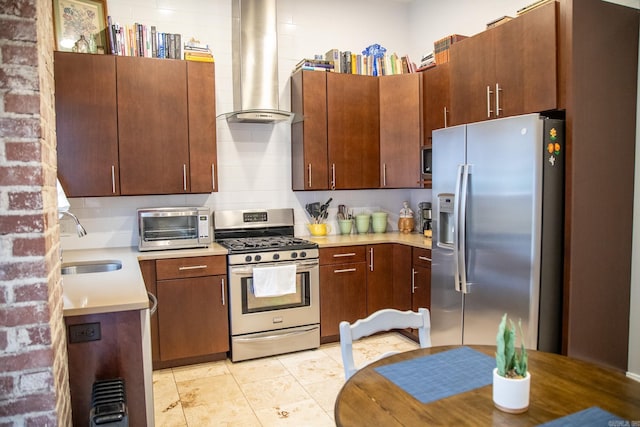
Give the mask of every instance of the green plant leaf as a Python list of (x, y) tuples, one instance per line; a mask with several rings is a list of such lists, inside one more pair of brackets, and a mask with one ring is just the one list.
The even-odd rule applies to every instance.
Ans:
[(496, 363), (497, 371), (499, 375), (504, 377), (506, 373), (507, 367), (507, 362), (505, 356), (505, 332), (507, 316), (506, 312), (503, 316), (499, 325), (498, 332), (496, 338)]

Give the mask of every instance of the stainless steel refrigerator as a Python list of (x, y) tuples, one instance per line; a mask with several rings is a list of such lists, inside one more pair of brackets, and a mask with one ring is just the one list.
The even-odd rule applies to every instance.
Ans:
[(561, 336), (563, 253), (564, 121), (530, 114), (445, 128), (433, 132), (433, 226), (431, 304), (431, 337), (433, 345), (464, 344), (481, 344), (494, 345), (499, 322), (505, 312), (516, 322), (521, 318), (526, 347), (553, 352), (560, 352)]

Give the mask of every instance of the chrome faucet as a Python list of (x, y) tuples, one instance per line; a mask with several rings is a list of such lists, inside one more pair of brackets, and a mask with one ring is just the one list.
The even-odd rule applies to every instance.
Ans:
[(86, 235), (88, 233), (85, 229), (81, 224), (76, 216), (72, 213), (68, 211), (59, 211), (59, 214), (64, 215), (66, 215), (72, 218), (76, 224), (77, 232), (78, 237), (82, 237)]

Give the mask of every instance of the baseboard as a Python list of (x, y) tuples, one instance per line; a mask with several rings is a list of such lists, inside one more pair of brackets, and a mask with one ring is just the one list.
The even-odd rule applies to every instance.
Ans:
[(628, 372), (626, 373), (627, 377), (628, 377), (636, 381), (640, 382), (640, 374), (632, 373), (633, 372)]

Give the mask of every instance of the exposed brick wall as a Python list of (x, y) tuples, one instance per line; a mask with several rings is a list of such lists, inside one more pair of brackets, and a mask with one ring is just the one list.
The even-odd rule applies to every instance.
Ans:
[(63, 317), (62, 284), (59, 269), (59, 231), (56, 206), (56, 150), (53, 72), (52, 0), (0, 0), (0, 426), (69, 426), (71, 422), (66, 345)]

